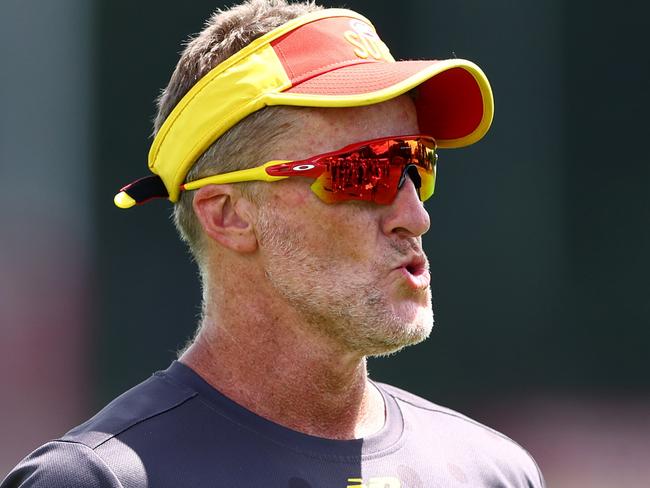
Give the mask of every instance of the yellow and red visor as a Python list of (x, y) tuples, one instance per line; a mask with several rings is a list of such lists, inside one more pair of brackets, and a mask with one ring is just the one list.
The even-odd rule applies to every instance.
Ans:
[(193, 86), (172, 111), (156, 135), (149, 154), (149, 168), (157, 177), (144, 178), (124, 187), (115, 199), (116, 206), (127, 208), (155, 197), (165, 197), (174, 202), (178, 200), (181, 187), (191, 166), (216, 139), (242, 119), (265, 106), (282, 105), (313, 107), (349, 107), (369, 105), (389, 100), (418, 87), (415, 103), (420, 131), (434, 138), (440, 148), (462, 147), (478, 141), (489, 129), (493, 115), (493, 98), (489, 83), (481, 69), (472, 62), (461, 59), (421, 61), (395, 61), (369, 21), (355, 12), (343, 9), (325, 9), (296, 18), (257, 39), (209, 72)]

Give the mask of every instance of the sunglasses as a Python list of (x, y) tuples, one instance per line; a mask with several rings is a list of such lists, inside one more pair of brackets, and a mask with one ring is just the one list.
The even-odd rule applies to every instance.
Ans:
[(311, 186), (312, 191), (325, 203), (334, 203), (353, 200), (367, 201), (385, 205), (392, 203), (407, 177), (411, 178), (422, 202), (426, 201), (434, 193), (437, 157), (435, 140), (431, 137), (422, 135), (386, 137), (349, 145), (339, 150), (296, 161), (274, 160), (257, 167), (206, 177), (181, 185), (181, 190), (194, 190), (210, 184), (225, 184), (249, 181), (262, 181), (271, 182), (293, 177), (304, 177), (316, 179)]

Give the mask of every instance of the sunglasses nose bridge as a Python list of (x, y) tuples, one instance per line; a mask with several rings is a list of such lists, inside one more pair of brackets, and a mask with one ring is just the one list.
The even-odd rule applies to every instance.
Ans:
[(401, 189), (406, 180), (406, 176), (410, 177), (416, 189), (419, 191), (421, 187), (422, 183), (421, 177), (419, 173), (416, 165), (412, 164), (407, 164), (403, 170), (398, 184), (398, 189)]

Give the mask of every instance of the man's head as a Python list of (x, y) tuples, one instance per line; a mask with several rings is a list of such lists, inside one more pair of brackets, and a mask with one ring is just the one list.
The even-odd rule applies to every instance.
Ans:
[[(429, 218), (420, 201), (422, 176), (433, 182), (432, 168), (419, 159), (433, 156), (425, 149), (412, 166), (400, 153), (346, 156), (346, 170), (321, 169), (330, 173), (343, 171), (367, 196), (391, 185), (395, 192), (383, 205), (362, 201), (328, 204), (311, 192), (309, 178), (290, 178), (274, 183), (244, 183), (246, 178), (202, 186), (197, 190), (183, 191), (187, 183), (209, 176), (258, 166), (268, 161), (297, 161), (375, 138), (436, 138), (441, 147), (458, 147), (479, 140), (490, 125), (493, 106), (488, 82), (478, 67), (465, 60), (395, 62), (367, 20), (352, 11), (319, 9), (312, 4), (287, 4), (282, 0), (253, 0), (212, 17), (204, 30), (188, 44), (160, 101), (149, 165), (158, 176), (127, 187), (115, 198), (118, 206), (127, 207), (156, 196), (165, 196), (176, 203), (175, 220), (203, 272), (204, 303), (245, 306), (279, 320), (291, 318), (311, 325), (311, 331), (345, 349), (366, 354), (385, 354), (427, 337), (432, 325), (428, 264), (421, 248), (421, 236), (429, 227)], [(274, 166), (256, 169), (254, 180), (268, 180)], [(331, 186), (320, 191), (335, 193), (349, 191)], [(314, 169), (314, 164), (296, 165), (296, 170)]]

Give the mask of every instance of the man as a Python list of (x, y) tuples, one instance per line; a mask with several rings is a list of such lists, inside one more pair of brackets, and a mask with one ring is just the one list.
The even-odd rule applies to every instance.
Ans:
[(33, 452), (5, 480), (1, 487), (154, 487), (260, 486), (302, 488), (471, 486), (476, 487), (540, 487), (544, 482), (532, 458), (511, 440), (461, 415), (393, 387), (372, 382), (367, 377), (366, 356), (388, 354), (426, 339), (433, 325), (428, 265), (420, 240), (431, 224), (423, 203), (435, 190), (436, 147), (458, 147), (478, 141), (488, 130), (493, 112), (490, 87), (480, 68), (465, 60), (395, 62), (369, 22), (354, 12), (272, 0), (253, 0), (214, 15), (203, 31), (188, 44), (160, 100), (149, 164), (154, 175), (125, 186), (114, 201), (123, 209), (159, 196), (175, 202), (175, 222), (199, 265), (203, 288), (203, 316), (195, 338), (171, 367), (127, 392), (84, 424)]

